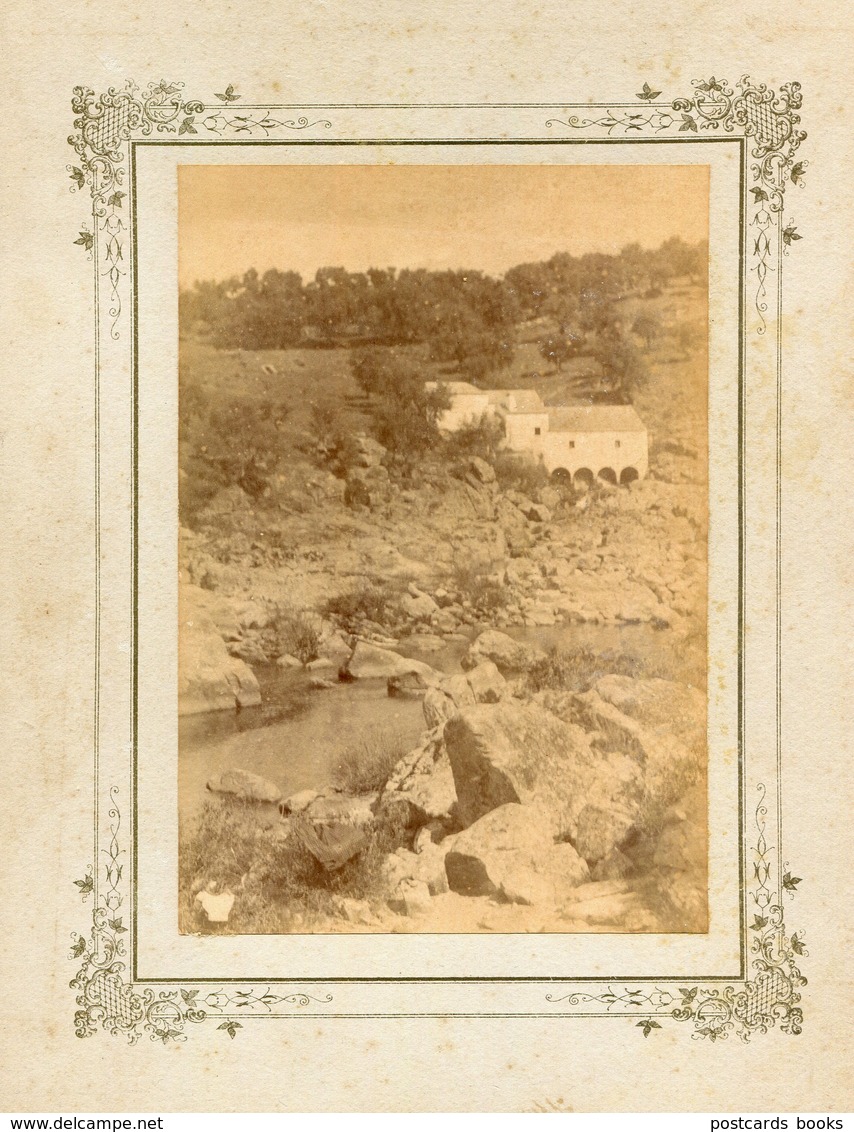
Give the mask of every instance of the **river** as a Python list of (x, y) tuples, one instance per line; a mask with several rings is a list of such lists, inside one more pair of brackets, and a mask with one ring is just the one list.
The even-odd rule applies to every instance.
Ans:
[[(262, 705), (237, 712), (222, 711), (184, 717), (179, 722), (179, 813), (188, 817), (200, 807), (206, 795), (206, 782), (212, 775), (237, 767), (276, 782), (285, 797), (299, 790), (328, 786), (339, 754), (366, 731), (382, 731), (400, 738), (405, 751), (415, 746), (425, 728), (420, 700), (387, 696), (385, 680), (358, 681), (320, 690), (309, 688), (309, 674), (302, 670), (282, 670), (271, 666), (256, 670), (262, 690)], [(606, 626), (590, 624), (507, 630), (515, 639), (543, 647), (578, 648), (586, 646), (598, 652), (622, 652), (642, 659), (648, 656), (660, 657), (675, 647), (668, 630), (656, 630), (647, 625)], [(453, 640), (441, 651), (423, 652), (404, 642), (395, 651), (423, 660), (446, 675), (461, 671), (460, 659), (469, 645), (467, 640)]]

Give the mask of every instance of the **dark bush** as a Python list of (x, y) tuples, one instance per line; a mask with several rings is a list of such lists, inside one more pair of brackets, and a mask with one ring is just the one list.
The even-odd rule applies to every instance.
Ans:
[(508, 594), (505, 586), (494, 577), (469, 563), (462, 562), (457, 564), (454, 570), (451, 583), (454, 589), (459, 592), (462, 599), (470, 602), (473, 608), (480, 613), (492, 613), (504, 608), (507, 604)]
[(296, 611), (285, 611), (279, 613), (273, 624), (277, 655), (291, 654), (305, 665), (319, 656), (320, 634), (314, 619), (304, 613)]
[(358, 628), (361, 622), (368, 621), (381, 625), (394, 626), (400, 619), (400, 588), (389, 583), (365, 579), (348, 591), (327, 600), (323, 609), (324, 616), (335, 618), (346, 630), (351, 632)]
[(642, 661), (627, 654), (610, 652), (598, 653), (585, 646), (575, 650), (552, 649), (528, 671), (528, 688), (533, 692), (547, 690), (581, 692), (587, 691), (597, 680), (606, 675), (623, 675), (638, 678), (646, 675)]
[(493, 463), (497, 482), (503, 490), (518, 490), (525, 495), (532, 496), (541, 488), (549, 484), (549, 475), (544, 465), (530, 458), (510, 453), (500, 453)]
[(504, 440), (504, 428), (500, 420), (492, 414), (483, 413), (479, 419), (464, 423), (446, 439), (446, 449), (448, 457), (452, 459), (475, 456), (491, 462), (496, 459)]

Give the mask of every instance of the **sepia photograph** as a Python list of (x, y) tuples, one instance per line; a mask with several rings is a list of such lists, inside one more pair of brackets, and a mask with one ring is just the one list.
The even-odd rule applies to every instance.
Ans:
[(709, 171), (705, 165), (329, 165), (182, 165), (178, 173), (179, 325), (178, 924), (181, 934), (394, 933), (706, 933), (708, 929), (707, 707)]

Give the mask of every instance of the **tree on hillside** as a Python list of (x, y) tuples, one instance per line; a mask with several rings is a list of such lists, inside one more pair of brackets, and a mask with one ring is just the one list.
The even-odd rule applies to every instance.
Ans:
[(432, 356), (439, 361), (455, 361), (461, 373), (476, 379), (510, 364), (515, 348), (516, 325), (520, 312), (515, 295), (501, 283), (475, 270), (437, 273), (433, 286), (433, 302), (430, 314), (432, 325), (427, 332)]
[(578, 354), (583, 340), (583, 336), (570, 333), (566, 335), (551, 335), (541, 340), (538, 344), (538, 348), (542, 357), (553, 364), (557, 373), (562, 373), (564, 363)]
[(490, 462), (494, 461), (504, 443), (505, 435), (503, 421), (492, 413), (483, 413), (479, 417), (464, 422), (447, 437), (447, 449), (451, 456), (477, 456)]
[(522, 264), (508, 270), (504, 278), (505, 285), (519, 305), (520, 313), (527, 318), (538, 318), (544, 313), (544, 306), (551, 293), (553, 281), (552, 275), (547, 265), (542, 263)]
[(366, 395), (380, 398), (389, 396), (404, 398), (411, 392), (423, 385), (423, 377), (410, 361), (401, 357), (392, 349), (379, 347), (370, 347), (354, 352), (351, 357), (351, 368), (356, 382)]
[(270, 399), (256, 401), (242, 396), (215, 404), (204, 390), (192, 387), (181, 392), (179, 407), (179, 464), (184, 477), (180, 493), (182, 517), (189, 522), (220, 489), (237, 485), (252, 499), (260, 499), (282, 454), (282, 427), (289, 414), (289, 407)]
[(601, 337), (597, 344), (595, 355), (602, 368), (604, 385), (630, 399), (637, 389), (644, 384), (648, 377), (647, 367), (639, 351), (632, 341), (620, 334)]
[(370, 348), (354, 354), (351, 363), (355, 379), (362, 388), (374, 398), (374, 420), (377, 439), (407, 467), (440, 441), (438, 420), (442, 412), (450, 407), (450, 396), (444, 383), (428, 391), (418, 366), (390, 349)]
[(652, 343), (661, 335), (662, 327), (659, 317), (653, 312), (648, 310), (642, 310), (637, 316), (632, 326), (632, 331), (644, 340), (647, 352), (651, 349)]
[(237, 398), (211, 412), (208, 423), (208, 439), (205, 449), (206, 458), (219, 468), (225, 484), (236, 483), (253, 499), (260, 498), (268, 484), (270, 475), (282, 453), (281, 429), (290, 411), (289, 407), (268, 399), (258, 402)]
[(357, 450), (355, 438), (343, 419), (340, 403), (331, 401), (320, 401), (313, 404), (311, 410), (311, 432), (316, 443), (316, 454), (321, 464), (331, 469), (335, 474), (340, 475), (354, 462)]
[(428, 391), (422, 383), (418, 389), (404, 387), (400, 393), (384, 397), (374, 409), (376, 437), (389, 451), (404, 468), (411, 468), (416, 461), (439, 444), (440, 438), (438, 423), (441, 413), (450, 407), (450, 397), (444, 384)]

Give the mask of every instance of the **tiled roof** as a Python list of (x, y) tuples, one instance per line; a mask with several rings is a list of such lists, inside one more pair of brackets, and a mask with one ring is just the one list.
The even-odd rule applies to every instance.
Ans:
[(564, 408), (551, 408), (549, 410), (549, 432), (643, 432), (647, 429), (632, 405), (583, 405)]
[[(447, 388), (447, 390), (452, 396), (482, 394), (486, 392), (477, 388), (470, 383), (461, 381), (449, 381), (440, 383)], [(435, 389), (439, 383), (435, 381), (425, 382), (425, 387), (429, 390)]]
[[(488, 390), (489, 403), (513, 412), (519, 413), (544, 412), (544, 405), (537, 391), (532, 389), (512, 389), (510, 390)], [(514, 407), (510, 410), (511, 402)]]

